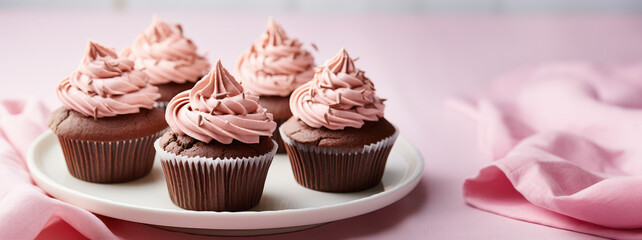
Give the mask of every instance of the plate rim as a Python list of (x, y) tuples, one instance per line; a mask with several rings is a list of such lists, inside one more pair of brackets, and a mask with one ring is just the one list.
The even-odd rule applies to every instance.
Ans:
[[(161, 209), (124, 203), (98, 197), (64, 186), (51, 178), (38, 168), (35, 158), (37, 149), (48, 137), (55, 138), (55, 134), (48, 128), (32, 142), (27, 153), (27, 166), (34, 181), (37, 185), (52, 196), (60, 200), (91, 212), (114, 218), (140, 223), (185, 228), (199, 228), (233, 230), (269, 229), (274, 228), (303, 226), (313, 224), (318, 224), (357, 216), (381, 209), (401, 199), (414, 189), (420, 180), (424, 169), (424, 159), (418, 149), (402, 136), (398, 137), (397, 144), (402, 142), (412, 150), (411, 154), (416, 158), (417, 168), (411, 171), (408, 177), (403, 181), (389, 190), (384, 191), (365, 197), (335, 204), (331, 204), (318, 207), (310, 207), (294, 209), (255, 211), (229, 212), (197, 211), (178, 209)], [(311, 214), (331, 210), (343, 209), (367, 203), (372, 203), (381, 198), (386, 197), (378, 203), (364, 209), (358, 208), (351, 211), (346, 211), (340, 216), (320, 218), (305, 218), (309, 221), (300, 221), (296, 224), (278, 224), (283, 222), (273, 219), (258, 227), (249, 227), (242, 224), (230, 224), (226, 226), (212, 228), (210, 224), (193, 224), (183, 223), (175, 219), (176, 216), (198, 218), (208, 217), (215, 218), (243, 218), (252, 217), (261, 218), (279, 215), (286, 218), (302, 214)], [(131, 217), (113, 216), (119, 214), (112, 214), (100, 210), (102, 206), (114, 207), (126, 211), (136, 211), (162, 215), (173, 215), (171, 222), (162, 219), (148, 220), (144, 217)], [(83, 201), (96, 207), (80, 206), (77, 201)]]

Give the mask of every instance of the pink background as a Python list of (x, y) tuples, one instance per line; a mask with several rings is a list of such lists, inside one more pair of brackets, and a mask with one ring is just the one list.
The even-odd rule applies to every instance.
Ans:
[[(352, 57), (360, 57), (357, 63), (376, 84), (379, 95), (389, 99), (385, 116), (399, 126), (402, 134), (419, 148), (425, 159), (424, 175), (418, 187), (404, 199), (384, 209), (358, 217), (332, 223), (310, 230), (284, 235), (257, 237), (261, 239), (392, 239), (460, 238), (493, 239), (499, 237), (511, 239), (586, 239), (590, 236), (514, 220), (471, 208), (464, 203), (461, 192), (463, 179), (476, 174), (487, 162), (477, 149), (474, 124), (449, 111), (445, 103), (448, 97), (472, 92), (503, 72), (517, 67), (551, 61), (572, 60), (587, 60), (607, 62), (622, 62), (639, 60), (642, 55), (642, 18), (619, 16), (437, 16), (432, 17), (384, 15), (353, 16), (343, 15), (275, 15), (275, 19), (283, 25), (289, 35), (298, 37), (305, 42), (314, 42), (320, 49), (315, 55), (317, 64), (332, 56), (341, 47), (346, 47)], [(52, 108), (60, 106), (54, 94), (55, 85), (76, 68), (88, 38), (119, 49), (132, 42), (136, 35), (149, 25), (153, 12), (128, 12), (20, 11), (0, 10), (0, 94), (1, 98), (31, 96), (41, 98)], [(229, 15), (183, 12), (159, 13), (160, 17), (169, 22), (181, 22), (186, 33), (213, 62), (220, 57), (227, 68), (232, 68), (238, 55), (265, 29), (267, 15)], [(200, 237), (166, 232), (149, 227), (132, 229), (113, 219), (103, 218), (114, 232), (123, 237), (154, 237), (169, 238)], [(40, 235), (47, 238), (65, 232), (69, 227), (63, 223), (56, 223)]]

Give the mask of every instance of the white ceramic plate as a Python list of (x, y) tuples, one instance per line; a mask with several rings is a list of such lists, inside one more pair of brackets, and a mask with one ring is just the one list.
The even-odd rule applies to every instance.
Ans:
[(47, 131), (35, 140), (28, 153), (28, 166), (35, 182), (49, 194), (61, 200), (98, 214), (115, 218), (152, 225), (173, 230), (201, 234), (224, 235), (256, 235), (295, 231), (334, 221), (356, 216), (380, 209), (400, 199), (409, 193), (418, 184), (423, 167), (423, 159), (417, 150), (404, 138), (399, 137), (389, 157), (381, 184), (371, 189), (354, 193), (325, 193), (307, 189), (297, 184), (293, 176), (287, 155), (277, 154), (269, 170), (263, 195), (258, 205), (250, 210), (241, 212), (200, 212), (181, 209), (173, 204), (170, 199), (160, 164), (156, 161), (151, 173), (145, 177), (132, 182), (115, 184), (100, 184), (84, 182), (69, 175), (58, 139), (51, 131)]

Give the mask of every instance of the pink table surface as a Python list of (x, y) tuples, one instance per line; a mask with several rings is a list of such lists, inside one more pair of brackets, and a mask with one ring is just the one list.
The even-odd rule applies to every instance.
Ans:
[[(417, 188), (405, 198), (390, 206), (369, 214), (331, 223), (309, 230), (282, 235), (257, 237), (257, 239), (496, 239), (590, 239), (595, 237), (514, 220), (471, 208), (464, 203), (462, 196), (462, 183), (465, 178), (476, 175), (477, 171), (487, 163), (481, 156), (476, 144), (474, 124), (448, 110), (444, 103), (447, 97), (473, 91), (503, 72), (521, 66), (549, 61), (582, 60), (612, 62), (639, 60), (642, 55), (642, 18), (630, 16), (421, 16), (274, 15), (290, 35), (298, 37), (306, 42), (314, 42), (319, 48), (317, 64), (332, 56), (340, 47), (346, 47), (353, 57), (361, 57), (357, 63), (376, 84), (379, 95), (389, 98), (385, 116), (400, 127), (401, 133), (419, 148), (425, 159), (424, 175)], [(0, 97), (34, 96), (43, 99), (52, 108), (60, 105), (53, 92), (57, 82), (76, 68), (88, 38), (119, 49), (132, 42), (136, 35), (148, 26), (153, 12), (124, 12), (22, 11), (0, 10)], [(225, 66), (231, 68), (239, 55), (264, 29), (268, 14), (212, 14), (204, 12), (158, 12), (165, 21), (182, 23), (186, 33), (212, 61), (221, 58)], [(132, 229), (113, 219), (103, 218), (116, 234), (129, 238), (151, 237), (158, 239), (185, 238), (208, 239), (204, 237), (163, 231), (151, 227)], [(48, 227), (41, 237), (59, 237), (76, 236), (64, 222)]]

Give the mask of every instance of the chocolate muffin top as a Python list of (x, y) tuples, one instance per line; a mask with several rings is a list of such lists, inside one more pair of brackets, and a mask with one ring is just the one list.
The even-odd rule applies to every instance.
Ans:
[(49, 128), (58, 136), (77, 140), (98, 141), (121, 141), (134, 139), (152, 135), (167, 128), (167, 124), (164, 120), (164, 113), (161, 109), (155, 108), (150, 110), (141, 108), (139, 113), (120, 115), (113, 117), (94, 118), (85, 116), (73, 110), (62, 107), (53, 112), (50, 116), (48, 123)]
[(384, 118), (380, 118), (377, 122), (366, 121), (361, 128), (357, 128), (347, 127), (342, 130), (331, 130), (324, 127), (318, 128), (311, 127), (296, 117), (292, 117), (284, 123), (281, 128), (285, 136), (298, 143), (321, 147), (336, 148), (359, 148), (369, 144), (375, 143), (385, 138), (392, 136), (396, 131), (395, 127)]
[(177, 155), (181, 155), (191, 157), (232, 158), (255, 157), (268, 153), (273, 149), (274, 143), (270, 137), (264, 136), (260, 137), (259, 143), (255, 144), (247, 144), (237, 141), (236, 140), (229, 144), (224, 144), (217, 141), (212, 141), (209, 143), (205, 143), (186, 135), (180, 135), (170, 130), (165, 133), (160, 139), (160, 147), (166, 151)]
[(290, 110), (289, 101), (289, 97), (269, 96), (261, 96), (258, 103), (265, 108), (268, 112), (273, 114), (274, 121), (278, 123), (283, 123), (293, 115)]
[(169, 83), (156, 85), (158, 88), (161, 95), (161, 97), (156, 101), (161, 102), (168, 102), (176, 95), (186, 90), (188, 90), (194, 87), (195, 83), (194, 82), (190, 82), (180, 83), (171, 82)]

